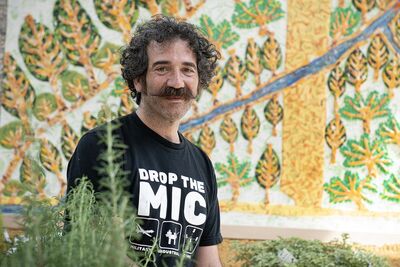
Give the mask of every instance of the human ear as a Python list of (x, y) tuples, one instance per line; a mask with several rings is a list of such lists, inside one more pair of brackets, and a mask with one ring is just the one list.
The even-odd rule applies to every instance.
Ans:
[(137, 77), (139, 78), (135, 78), (134, 81), (134, 85), (137, 92), (142, 92), (143, 90), (143, 82), (141, 77)]

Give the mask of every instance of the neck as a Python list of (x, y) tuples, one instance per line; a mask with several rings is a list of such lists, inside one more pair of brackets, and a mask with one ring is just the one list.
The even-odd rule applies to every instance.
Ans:
[(139, 107), (137, 111), (136, 112), (138, 116), (145, 125), (164, 138), (171, 142), (179, 144), (180, 143), (180, 139), (178, 134), (179, 122), (180, 121), (173, 121), (173, 122), (160, 118), (156, 116), (149, 116), (144, 110)]

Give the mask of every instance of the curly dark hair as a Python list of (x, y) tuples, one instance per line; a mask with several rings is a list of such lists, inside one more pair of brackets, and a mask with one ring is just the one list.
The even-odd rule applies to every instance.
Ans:
[(120, 61), (121, 65), (122, 75), (131, 92), (131, 96), (135, 99), (137, 104), (140, 104), (141, 95), (136, 89), (134, 85), (134, 80), (138, 78), (144, 79), (148, 66), (148, 62), (147, 47), (151, 41), (155, 41), (161, 43), (178, 38), (188, 42), (189, 46), (196, 56), (199, 79), (199, 92), (203, 89), (208, 87), (211, 80), (215, 74), (214, 72), (217, 65), (217, 61), (220, 57), (220, 53), (215, 49), (217, 48), (204, 37), (199, 28), (192, 24), (183, 21), (179, 21), (174, 18), (161, 15), (156, 15), (146, 22), (137, 27), (129, 44), (123, 48)]

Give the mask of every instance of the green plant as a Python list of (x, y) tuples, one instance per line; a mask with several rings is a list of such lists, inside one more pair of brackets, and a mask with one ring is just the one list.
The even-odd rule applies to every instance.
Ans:
[(384, 267), (389, 266), (385, 259), (382, 258), (360, 249), (354, 249), (351, 245), (347, 243), (348, 235), (343, 235), (341, 241), (332, 241), (328, 243), (323, 243), (317, 240), (305, 240), (298, 238), (280, 238), (276, 240), (260, 241), (244, 244), (237, 243), (233, 245), (235, 250), (237, 251), (236, 260), (241, 261), (241, 266), (264, 267), (297, 267), (344, 266), (360, 267), (369, 266)]

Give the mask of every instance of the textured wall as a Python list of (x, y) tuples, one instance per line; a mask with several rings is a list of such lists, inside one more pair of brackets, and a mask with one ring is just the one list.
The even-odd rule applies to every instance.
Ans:
[(131, 30), (141, 21), (159, 12), (180, 17), (198, 25), (221, 51), (222, 56), (216, 78), (196, 102), (181, 126), (182, 132), (210, 155), (216, 170), (223, 224), (248, 227), (255, 226), (318, 229), (333, 229), (345, 232), (357, 231), (386, 234), (399, 234), (400, 212), (400, 149), (400, 110), (399, 105), (400, 61), (400, 16), (397, 1), (330, 1), (292, 0), (202, 1), (140, 1), (138, 6), (127, 0), (125, 5), (111, 5), (109, 0), (80, 1), (72, 0), (45, 0), (41, 1), (15, 0), (7, 4), (7, 30), (2, 87), (0, 130), (0, 203), (7, 207), (21, 204), (24, 194), (33, 194), (42, 199), (62, 196), (65, 188), (66, 164), (79, 138), (84, 132), (106, 121), (104, 105), (110, 106), (114, 117), (132, 112), (135, 108), (120, 77), (117, 51), (129, 38)]

